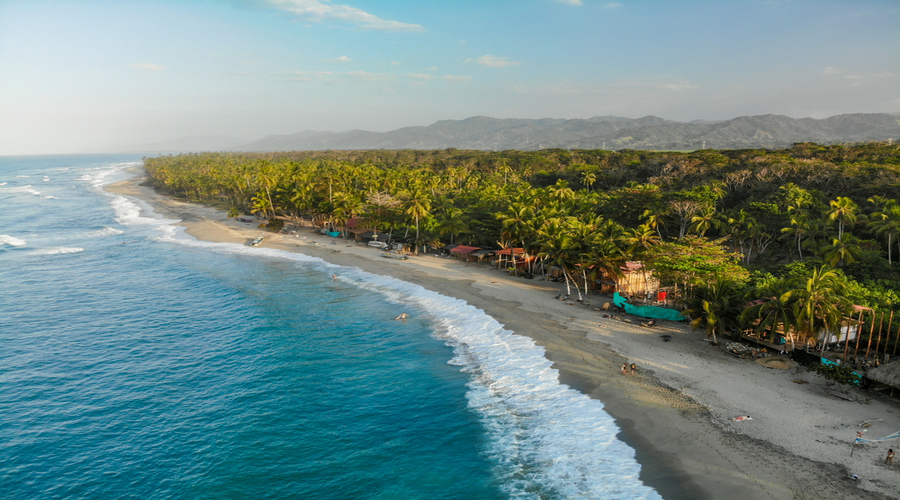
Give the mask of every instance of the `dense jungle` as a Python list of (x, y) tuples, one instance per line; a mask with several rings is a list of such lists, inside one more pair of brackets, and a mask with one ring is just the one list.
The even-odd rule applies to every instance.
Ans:
[(879, 351), (896, 354), (900, 323), (892, 321), (900, 300), (900, 202), (900, 147), (889, 143), (826, 146), (801, 142), (786, 150), (621, 151), (544, 149), (539, 151), (403, 150), (321, 151), (270, 153), (206, 153), (144, 158), (144, 165), (154, 187), (172, 196), (224, 208), (232, 217), (249, 211), (271, 221), (304, 219), (339, 229), (354, 218), (415, 248), (461, 243), (488, 248), (521, 247), (529, 255), (562, 269), (567, 280), (587, 282), (619, 274), (626, 261), (641, 261), (663, 285), (677, 289), (684, 315), (711, 337), (750, 329), (773, 341), (779, 334), (814, 343), (821, 333), (852, 324), (859, 327), (867, 358), (877, 329)]

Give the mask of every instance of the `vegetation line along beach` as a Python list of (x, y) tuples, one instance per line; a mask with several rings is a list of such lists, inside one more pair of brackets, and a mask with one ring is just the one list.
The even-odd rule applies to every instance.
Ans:
[[(145, 185), (119, 184), (109, 189), (148, 199), (164, 212), (178, 215), (197, 238), (245, 243), (259, 234), (258, 224), (273, 232), (260, 244), (320, 256), (326, 260), (408, 280), (475, 304), (517, 333), (534, 338), (559, 370), (561, 381), (603, 401), (642, 464), (642, 479), (668, 498), (720, 498), (728, 490), (734, 498), (891, 498), (900, 490), (900, 470), (883, 459), (892, 443), (876, 440), (900, 430), (900, 406), (885, 370), (896, 369), (900, 316), (893, 318), (900, 302), (900, 152), (895, 145), (880, 143), (828, 147), (805, 142), (788, 149), (674, 152), (578, 150), (504, 151), (343, 151), (271, 153), (210, 153), (144, 158)], [(672, 310), (686, 322), (661, 319), (646, 327), (641, 305)], [(408, 259), (383, 259), (386, 246), (399, 249)], [(620, 311), (612, 304), (615, 291), (630, 299)], [(871, 441), (852, 446), (859, 431)], [(636, 364), (636, 372), (621, 370), (622, 363)]]

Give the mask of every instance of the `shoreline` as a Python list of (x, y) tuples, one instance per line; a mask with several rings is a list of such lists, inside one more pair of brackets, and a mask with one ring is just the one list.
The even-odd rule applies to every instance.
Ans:
[[(590, 295), (591, 306), (552, 299), (566, 288), (564, 284), (524, 279), (487, 266), (423, 255), (400, 261), (381, 257), (381, 251), (304, 230), (296, 236), (267, 233), (262, 246), (319, 257), (329, 262), (415, 283), (438, 293), (461, 299), (489, 314), (509, 330), (535, 340), (558, 371), (561, 382), (601, 402), (620, 428), (619, 438), (632, 447), (641, 466), (640, 479), (668, 500), (695, 499), (891, 498), (900, 488), (900, 464), (882, 465), (888, 444), (861, 447), (850, 457), (850, 446), (862, 421), (881, 419), (868, 429), (868, 437), (877, 438), (900, 430), (900, 403), (881, 394), (850, 389), (854, 402), (828, 395), (825, 381), (803, 369), (772, 369), (745, 359), (736, 359), (706, 342), (702, 332), (690, 330), (687, 324), (662, 321), (654, 328), (639, 327), (639, 321), (623, 313), (620, 320), (605, 318), (594, 310), (612, 297)], [(132, 179), (106, 186), (108, 192), (143, 200), (163, 216), (180, 219), (188, 234), (200, 240), (246, 244), (260, 232), (254, 225), (227, 219), (222, 211), (210, 207), (173, 200), (139, 184), (144, 179), (140, 168)], [(636, 375), (621, 375), (620, 365), (635, 362), (639, 369)], [(752, 422), (731, 422), (735, 415), (753, 415)], [(672, 335), (672, 342), (662, 342), (661, 334)], [(846, 478), (850, 473), (859, 475), (859, 482)]]

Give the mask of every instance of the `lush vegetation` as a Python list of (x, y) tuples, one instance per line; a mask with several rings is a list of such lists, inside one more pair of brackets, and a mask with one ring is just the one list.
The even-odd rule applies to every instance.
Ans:
[[(877, 314), (890, 313), (900, 304), (900, 203), (900, 149), (891, 145), (823, 146), (803, 142), (789, 149), (678, 152), (578, 150), (506, 151), (340, 151), (243, 154), (211, 153), (145, 158), (145, 166), (157, 187), (174, 195), (227, 208), (233, 214), (246, 211), (292, 219), (304, 218), (341, 227), (351, 217), (405, 240), (415, 248), (452, 242), (491, 247), (518, 247), (563, 269), (567, 279), (584, 282), (601, 274), (616, 274), (626, 260), (643, 260), (667, 286), (676, 287), (694, 324), (712, 336), (752, 326), (771, 338), (779, 332), (801, 340), (847, 324), (847, 317), (873, 327)], [(875, 314), (855, 314), (853, 304), (877, 309)], [(895, 334), (886, 334), (884, 344), (895, 350)]]

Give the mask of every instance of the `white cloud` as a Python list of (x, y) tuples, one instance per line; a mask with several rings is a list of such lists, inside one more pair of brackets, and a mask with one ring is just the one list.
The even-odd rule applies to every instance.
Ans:
[(683, 91), (696, 89), (697, 85), (684, 81), (667, 81), (663, 78), (651, 78), (640, 80), (626, 80), (615, 83), (612, 87), (634, 88), (658, 89), (676, 91)]
[(484, 65), (490, 67), (500, 68), (522, 64), (519, 62), (511, 61), (506, 57), (497, 57), (490, 55), (485, 55), (478, 58), (477, 59), (478, 64)]
[(443, 81), (452, 82), (460, 82), (464, 83), (468, 82), (472, 79), (470, 76), (450, 75), (445, 75), (441, 77)]
[(621, 8), (622, 4), (615, 2), (610, 2), (603, 6), (603, 8), (608, 9), (616, 9)]
[(555, 2), (560, 3), (571, 5), (581, 6), (583, 4), (582, 0), (554, 0)]
[(342, 56), (337, 58), (331, 59), (325, 59), (322, 61), (327, 62), (336, 62), (343, 63), (350, 62), (353, 60), (352, 59), (346, 56)]
[(385, 73), (373, 73), (365, 71), (354, 71), (344, 74), (352, 80), (376, 82), (377, 81), (386, 81), (395, 78), (395, 74)]
[(315, 81), (321, 81), (329, 79), (334, 73), (327, 71), (322, 72), (302, 71), (291, 71), (282, 73), (285, 79), (292, 81), (308, 82)]
[(405, 76), (416, 79), (427, 80), (434, 79), (435, 77), (436, 76), (425, 74), (408, 74)]
[(145, 70), (163, 71), (164, 67), (159, 65), (148, 63), (135, 63), (128, 66), (133, 69)]
[(354, 7), (324, 2), (317, 0), (264, 0), (269, 4), (279, 9), (296, 15), (304, 19), (316, 22), (338, 21), (352, 25), (362, 29), (367, 29), (385, 31), (410, 31), (417, 32), (426, 30), (421, 25), (405, 23), (383, 19)]

